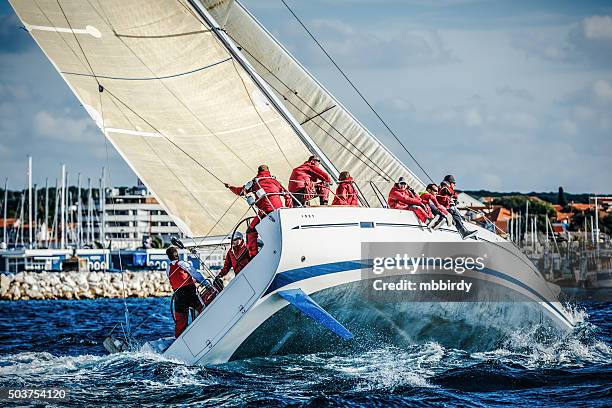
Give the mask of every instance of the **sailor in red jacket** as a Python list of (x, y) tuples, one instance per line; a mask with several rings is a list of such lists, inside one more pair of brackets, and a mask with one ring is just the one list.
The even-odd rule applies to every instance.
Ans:
[(477, 234), (477, 230), (468, 231), (463, 222), (463, 217), (456, 207), (456, 203), (458, 196), (457, 192), (455, 190), (456, 181), (453, 175), (446, 175), (440, 185), (440, 189), (436, 198), (440, 204), (446, 208), (451, 215), (456, 228), (461, 235), (464, 240)]
[(198, 313), (202, 311), (202, 304), (197, 294), (197, 290), (194, 281), (201, 283), (205, 283), (205, 278), (193, 266), (189, 261), (180, 261), (178, 249), (171, 246), (165, 251), (170, 261), (166, 269), (166, 273), (174, 293), (173, 297), (174, 303), (175, 337), (178, 338), (188, 325), (189, 308), (195, 309)]
[(245, 243), (241, 232), (237, 231), (234, 235), (232, 240), (232, 244), (226, 255), (224, 264), (217, 276), (220, 277), (224, 277), (232, 268), (236, 275), (248, 264), (251, 259), (249, 255), (247, 247)]
[(388, 196), (388, 204), (389, 208), (410, 210), (414, 212), (421, 223), (425, 222), (429, 219), (428, 212), (424, 207), (423, 203), (413, 190), (408, 187), (404, 177), (400, 177), (397, 183), (394, 184)]
[(339, 174), (339, 183), (333, 200), (331, 205), (348, 206), (357, 206), (359, 205), (357, 189), (354, 187), (353, 180), (348, 171), (344, 171)]
[(327, 205), (328, 202), (329, 190), (328, 184), (332, 181), (330, 176), (323, 169), (319, 167), (321, 159), (316, 156), (310, 156), (308, 160), (294, 169), (291, 174), (288, 186), (288, 190), (293, 194), (295, 200), (301, 205), (306, 205), (313, 198), (318, 195), (319, 197), (320, 205)]
[(451, 225), (453, 221), (451, 215), (445, 207), (439, 203), (436, 197), (438, 193), (439, 189), (436, 184), (432, 183), (432, 184), (427, 185), (425, 192), (420, 195), (421, 200), (429, 207), (434, 217), (428, 224), (428, 227), (436, 229), (441, 225), (443, 221), (446, 221), (447, 225)]
[(260, 165), (256, 177), (241, 187), (235, 187), (225, 183), (225, 187), (229, 189), (236, 195), (243, 196), (252, 193), (256, 196), (254, 204), (258, 210), (258, 214), (251, 222), (247, 230), (247, 246), (250, 258), (254, 257), (258, 252), (258, 248), (257, 244), (258, 234), (255, 227), (267, 214), (279, 208), (286, 207), (292, 207), (292, 199), (289, 193), (270, 173), (267, 165)]

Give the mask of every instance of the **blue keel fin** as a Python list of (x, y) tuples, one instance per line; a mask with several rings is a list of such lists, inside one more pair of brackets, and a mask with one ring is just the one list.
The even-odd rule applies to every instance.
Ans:
[(326, 311), (304, 292), (300, 289), (289, 289), (277, 292), (280, 296), (299, 310), (343, 339), (348, 340), (352, 339), (355, 336), (347, 329), (331, 315)]

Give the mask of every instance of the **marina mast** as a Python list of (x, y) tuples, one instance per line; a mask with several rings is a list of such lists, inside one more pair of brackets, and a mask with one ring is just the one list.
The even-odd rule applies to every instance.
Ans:
[(32, 249), (33, 238), (33, 234), (32, 207), (33, 200), (32, 199), (32, 157), (28, 155), (28, 228), (29, 248)]
[(60, 215), (61, 225), (61, 235), (60, 246), (62, 249), (65, 248), (66, 238), (66, 207), (65, 209), (66, 193), (65, 191), (66, 187), (66, 173), (65, 164), (62, 164), (61, 171), (61, 200), (60, 205), (61, 211), (60, 209), (61, 217)]

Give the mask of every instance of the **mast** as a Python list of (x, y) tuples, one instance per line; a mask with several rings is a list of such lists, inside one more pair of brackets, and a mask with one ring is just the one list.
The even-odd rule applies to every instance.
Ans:
[(48, 204), (49, 199), (48, 188), (48, 176), (45, 180), (45, 199), (44, 216), (44, 220), (45, 234), (44, 235), (46, 243), (45, 247), (49, 248), (49, 238), (48, 217)]
[(39, 236), (38, 229), (39, 225), (38, 218), (38, 193), (37, 186), (35, 183), (33, 187), (34, 195), (34, 204), (33, 208), (34, 214), (34, 223), (35, 227), (34, 240), (36, 249), (39, 245), (38, 240), (39, 242)]
[(55, 184), (55, 194), (54, 215), (53, 226), (52, 230), (53, 234), (53, 239), (55, 248), (59, 247), (58, 246), (58, 239), (59, 217), (59, 199), (58, 180), (56, 177)]
[(100, 242), (105, 249), (105, 202), (106, 198), (105, 187), (105, 182), (106, 172), (104, 166), (102, 169), (102, 176), (100, 180), (99, 204), (100, 208), (99, 233)]
[(595, 241), (596, 249), (600, 248), (599, 247), (599, 225), (598, 206), (598, 198), (596, 194), (595, 197)]
[(65, 209), (66, 201), (66, 173), (65, 164), (62, 164), (61, 171), (61, 194), (60, 203), (61, 213), (60, 217), (61, 221), (61, 235), (60, 246), (63, 250), (65, 248), (66, 240), (66, 207)]
[(527, 235), (529, 232), (529, 199), (527, 198), (525, 205), (526, 205), (525, 226), (525, 239), (527, 239)]
[(7, 189), (8, 181), (8, 177), (5, 178), (4, 189), (4, 193), (3, 214), (4, 225), (3, 232), (3, 242), (8, 248), (8, 234), (7, 215), (8, 193)]
[(33, 237), (33, 230), (32, 209), (32, 202), (33, 204), (32, 195), (32, 157), (28, 155), (28, 228), (29, 248), (32, 249)]
[(313, 141), (283, 104), (278, 99), (274, 93), (265, 82), (257, 73), (227, 34), (218, 25), (214, 18), (208, 12), (199, 0), (189, 0), (194, 9), (207, 24), (211, 27), (212, 31), (219, 39), (228, 51), (249, 75), (262, 93), (266, 96), (281, 115), (288, 123), (311, 153), (319, 157), (323, 166), (336, 183), (339, 179), (339, 172), (323, 152)]
[(76, 219), (77, 225), (77, 248), (80, 248), (82, 243), (82, 236), (81, 213), (81, 174), (79, 171), (77, 178), (77, 221)]
[(19, 229), (20, 227), (19, 233), (20, 241), (23, 246), (24, 244), (24, 221), (25, 215), (24, 217), (25, 196), (25, 188), (22, 192), (20, 206), (20, 222)]
[(88, 244), (91, 244), (93, 240), (92, 225), (92, 220), (91, 222), (92, 216), (92, 195), (91, 178), (88, 178), (88, 190), (87, 213), (87, 236)]

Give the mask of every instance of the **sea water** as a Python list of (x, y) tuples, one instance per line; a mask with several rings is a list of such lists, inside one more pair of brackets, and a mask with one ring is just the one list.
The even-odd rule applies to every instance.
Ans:
[[(164, 404), (179, 406), (229, 406), (246, 405), (269, 406), (305, 405), (314, 406), (412, 405), (463, 406), (612, 406), (612, 307), (610, 302), (593, 299), (590, 292), (583, 292), (572, 313), (582, 322), (571, 332), (561, 337), (551, 336), (544, 328), (535, 326), (523, 331), (510, 333), (493, 348), (469, 351), (444, 347), (434, 342), (414, 345), (403, 349), (381, 346), (356, 354), (324, 353), (253, 358), (212, 367), (194, 367), (153, 354), (135, 352), (107, 355), (101, 343), (111, 331), (120, 338), (126, 329), (124, 304), (122, 299), (106, 299), (71, 301), (0, 301), (0, 387), (15, 389), (26, 388), (61, 388), (66, 390), (66, 401), (0, 401), (0, 405), (21, 406), (48, 404), (58, 406), (157, 406)], [(140, 342), (170, 335), (173, 331), (168, 299), (164, 298), (127, 299), (131, 334)], [(611, 293), (598, 293), (598, 299), (610, 299)]]

